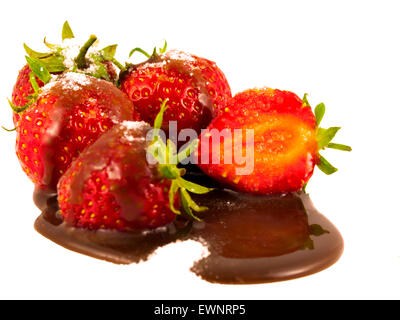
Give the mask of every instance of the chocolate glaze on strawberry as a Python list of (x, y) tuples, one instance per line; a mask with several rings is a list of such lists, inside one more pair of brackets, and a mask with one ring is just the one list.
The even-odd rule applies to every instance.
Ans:
[[(65, 21), (62, 31), (63, 45), (56, 45), (43, 41), (50, 51), (45, 53), (37, 52), (25, 45), (27, 65), (21, 70), (10, 101), (17, 133), (16, 152), (22, 168), (35, 185), (34, 202), (42, 212), (35, 222), (35, 230), (52, 241), (71, 250), (118, 264), (138, 263), (147, 259), (160, 247), (176, 242), (191, 240), (201, 243), (206, 251), (192, 266), (191, 271), (207, 281), (228, 284), (249, 284), (287, 280), (311, 274), (327, 268), (339, 259), (343, 250), (343, 239), (334, 226), (314, 208), (304, 189), (317, 165), (326, 175), (338, 171), (319, 152), (327, 148), (351, 152), (351, 147), (331, 142), (339, 127), (321, 128), (320, 123), (325, 113), (325, 104), (319, 103), (313, 112), (305, 94), (302, 100), (292, 92), (266, 88), (246, 90), (232, 98), (229, 83), (215, 62), (176, 50), (167, 51), (167, 43), (151, 55), (139, 48), (132, 49), (145, 54), (148, 60), (142, 63), (121, 65), (115, 58), (117, 44), (96, 50), (97, 37), (93, 35), (82, 45), (76, 44), (69, 24)], [(224, 138), (223, 144), (206, 141), (210, 134), (205, 128), (217, 131), (253, 129), (254, 141), (243, 141), (240, 137)], [(253, 157), (249, 162), (255, 169), (243, 174), (237, 173), (244, 163), (229, 161), (229, 155), (243, 149)], [(194, 131), (203, 139), (193, 141), (183, 150), (176, 151)], [(166, 143), (156, 134), (148, 136), (152, 124), (157, 133), (161, 128), (170, 139)], [(223, 149), (228, 153), (217, 163), (203, 160), (214, 156)], [(200, 163), (186, 165), (182, 158), (201, 156)], [(184, 129), (192, 129), (183, 137), (175, 137)], [(176, 121), (176, 132), (170, 122)], [(118, 76), (116, 66), (122, 71)]]
[[(144, 138), (150, 126), (143, 122), (132, 122), (126, 121), (116, 126), (101, 137), (80, 155), (61, 179), (58, 188), (58, 203), (52, 195), (36, 192), (35, 201), (44, 212), (36, 221), (35, 227), (38, 232), (53, 241), (69, 249), (97, 258), (120, 264), (136, 263), (147, 259), (156, 249), (172, 242), (193, 240), (201, 243), (209, 253), (193, 264), (191, 270), (205, 280), (216, 283), (237, 284), (259, 283), (286, 280), (308, 275), (325, 269), (338, 260), (343, 250), (343, 241), (338, 231), (328, 220), (316, 211), (307, 194), (300, 192), (275, 195), (255, 195), (227, 190), (218, 184), (212, 185), (215, 189), (207, 195), (200, 193), (193, 198), (198, 206), (209, 210), (198, 210), (199, 221), (187, 219), (175, 214), (167, 195), (180, 177), (167, 177), (160, 164), (150, 165), (145, 161), (145, 153), (159, 141), (153, 139), (149, 144)], [(197, 171), (193, 175), (187, 172), (184, 179), (197, 183), (207, 179)], [(162, 118), (158, 118), (156, 122), (160, 127)], [(184, 208), (182, 197), (179, 201)], [(166, 110), (163, 104), (161, 113)]]
[(230, 87), (223, 73), (212, 61), (175, 50), (171, 50), (163, 54), (155, 54), (146, 62), (136, 65), (132, 65), (120, 75), (122, 89), (130, 98), (133, 102), (137, 111), (141, 116), (141, 120), (152, 123), (159, 111), (159, 103), (168, 98), (169, 109), (165, 112), (163, 129), (168, 132), (168, 121), (177, 121), (178, 133), (181, 129), (190, 128), (198, 132), (207, 126), (214, 117), (224, 108), (231, 97)]
[(149, 143), (146, 139), (146, 134), (151, 128), (146, 122), (123, 121), (103, 135), (92, 145), (85, 150), (60, 180), (58, 187), (58, 199), (64, 220), (72, 225), (84, 228), (95, 229), (103, 228), (110, 229), (125, 230), (155, 228), (167, 224), (175, 218), (176, 214), (170, 211), (168, 193), (172, 180), (162, 178), (156, 164), (148, 164), (146, 157), (146, 151)]
[(125, 120), (137, 120), (131, 103), (124, 93), (109, 82), (81, 74), (75, 73), (66, 73), (42, 88), (42, 92), (39, 96), (38, 101), (21, 114), (20, 124), (17, 129), (16, 151), (22, 167), (32, 181), (44, 189), (55, 190), (58, 181), (61, 176), (68, 168), (72, 160), (87, 146), (91, 144), (103, 133), (108, 130), (115, 124)]
[(64, 221), (58, 211), (56, 198), (48, 195), (38, 188), (35, 193), (35, 201), (43, 212), (35, 223), (36, 230), (47, 238), (68, 249), (100, 259), (119, 264), (137, 263), (147, 259), (158, 248), (176, 241), (194, 240), (203, 244), (208, 254), (195, 263), (191, 270), (205, 280), (216, 283), (237, 284), (263, 283), (286, 280), (308, 275), (322, 270), (330, 266), (340, 258), (343, 250), (343, 241), (335, 226), (314, 208), (308, 195), (302, 193), (283, 196), (257, 196), (220, 189), (214, 191), (207, 196), (196, 199), (199, 204), (208, 206), (209, 210), (201, 214), (202, 221), (191, 224), (184, 220), (177, 219), (172, 223), (157, 229), (125, 232), (113, 230), (90, 230), (74, 227)]

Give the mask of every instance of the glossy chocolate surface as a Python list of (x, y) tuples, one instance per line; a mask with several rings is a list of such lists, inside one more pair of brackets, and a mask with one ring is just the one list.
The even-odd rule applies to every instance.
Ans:
[(183, 219), (178, 219), (172, 224), (152, 231), (130, 232), (122, 232), (107, 230), (90, 231), (69, 226), (59, 217), (56, 196), (36, 191), (34, 197), (35, 203), (43, 212), (35, 223), (36, 230), (47, 238), (68, 249), (100, 259), (119, 264), (137, 263), (146, 260), (157, 249), (171, 242), (193, 240), (200, 242), (208, 249), (208, 255), (195, 262), (191, 270), (205, 280), (216, 283), (239, 284), (264, 283), (291, 279), (311, 274), (329, 267), (339, 259), (343, 250), (343, 240), (335, 226), (314, 208), (308, 195), (303, 193), (280, 196), (256, 196), (234, 192), (224, 189), (218, 189), (196, 200), (199, 204), (207, 206), (209, 210), (201, 214), (202, 221), (190, 223)]

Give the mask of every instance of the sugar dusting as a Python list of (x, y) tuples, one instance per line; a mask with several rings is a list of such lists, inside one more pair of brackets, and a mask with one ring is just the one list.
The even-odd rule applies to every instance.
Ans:
[[(75, 67), (75, 59), (79, 54), (80, 49), (82, 45), (81, 41), (74, 38), (72, 39), (65, 39), (63, 43), (64, 44), (62, 52), (62, 54), (64, 57), (64, 63), (66, 67), (70, 70), (74, 69)], [(93, 65), (93, 60), (90, 58), (92, 54), (94, 54), (99, 51), (98, 50), (97, 46), (98, 42), (97, 40), (88, 50), (87, 54), (86, 55), (86, 59), (88, 59), (91, 66)]]
[(49, 90), (57, 84), (59, 86), (64, 90), (69, 90), (78, 91), (90, 84), (90, 77), (87, 75), (79, 73), (71, 72), (67, 72), (67, 73), (59, 75), (54, 80), (56, 81), (52, 81), (47, 84), (42, 88), (43, 92), (49, 91)]
[(132, 141), (140, 139), (141, 140), (145, 140), (145, 137), (141, 137), (143, 136), (137, 134), (138, 132), (142, 132), (146, 128), (150, 130), (151, 128), (148, 123), (147, 123), (143, 121), (123, 121), (120, 125), (121, 128), (123, 132), (123, 138), (127, 141), (132, 142)]
[(192, 55), (188, 54), (188, 53), (173, 49), (174, 50), (169, 50), (166, 54), (165, 52), (165, 57), (168, 59), (176, 60), (185, 61), (195, 62), (196, 60)]

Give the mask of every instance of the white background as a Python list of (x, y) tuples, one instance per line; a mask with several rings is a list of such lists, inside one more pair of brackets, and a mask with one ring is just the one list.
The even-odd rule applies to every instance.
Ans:
[(57, 3), (53, 1), (1, 1), (0, 26), (1, 34), (0, 123), (12, 128), (11, 112), (5, 99), (10, 96), (18, 71), (24, 64), (23, 41), (38, 51), (43, 50), (41, 42), (45, 35), (50, 43), (59, 41), (61, 25), (67, 18), (75, 34), (85, 39), (93, 32), (106, 44), (120, 43), (118, 60), (125, 61), (130, 49), (139, 46), (150, 50), (155, 45), (161, 46), (164, 38), (168, 40), (169, 48), (177, 48), (214, 60), (225, 73), (234, 93), (256, 86), (266, 86), (293, 91), (300, 95), (307, 91), (312, 105), (325, 101), (327, 111), (323, 123), (325, 127), (333, 125), (342, 127), (335, 141), (353, 146), (353, 152), (326, 151), (324, 155), (340, 170), (329, 178), (317, 171), (308, 187), (315, 205), (339, 228), (345, 240), (345, 251), (338, 263), (323, 272), (303, 278), (280, 283), (242, 286), (230, 286), (211, 284), (197, 278), (189, 269), (202, 250), (199, 244), (190, 243), (171, 245), (162, 249), (149, 261), (138, 265), (118, 266), (68, 251), (52, 243), (34, 231), (33, 223), (39, 212), (31, 200), (33, 187), (20, 168), (14, 152), (15, 133), (0, 132), (1, 155), (0, 178), (0, 298), (39, 298), (205, 299), (257, 299), (400, 298), (400, 269), (399, 154), (398, 147), (400, 107), (400, 6), (398, 1), (170, 1), (71, 1)]

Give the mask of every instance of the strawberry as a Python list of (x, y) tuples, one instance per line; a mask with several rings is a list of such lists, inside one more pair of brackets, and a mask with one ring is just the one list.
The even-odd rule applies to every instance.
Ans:
[[(196, 154), (198, 156), (199, 166), (205, 173), (219, 181), (241, 191), (262, 194), (272, 194), (299, 191), (306, 184), (312, 175), (316, 163), (323, 172), (330, 174), (338, 170), (319, 154), (319, 150), (327, 147), (347, 151), (351, 151), (350, 147), (330, 142), (340, 128), (334, 127), (327, 129), (319, 128), (319, 124), (325, 111), (325, 104), (319, 104), (315, 109), (315, 116), (307, 100), (307, 95), (301, 100), (298, 96), (291, 92), (265, 88), (245, 91), (236, 95), (228, 105), (226, 111), (215, 119), (201, 135), (199, 149)], [(225, 132), (229, 134), (220, 143), (213, 134)], [(219, 153), (222, 159), (213, 159)], [(249, 133), (248, 137), (244, 131), (248, 129)], [(245, 163), (243, 154), (247, 155)], [(237, 158), (242, 155), (243, 159)]]
[(63, 25), (62, 35), (63, 45), (56, 45), (47, 43), (45, 38), (44, 44), (50, 49), (50, 52), (42, 53), (33, 50), (24, 43), (24, 47), (27, 54), (26, 58), (27, 63), (20, 71), (16, 83), (13, 88), (11, 106), (14, 111), (14, 124), (17, 126), (19, 118), (18, 112), (22, 109), (27, 107), (35, 101), (38, 92), (43, 85), (51, 80), (51, 75), (55, 75), (69, 71), (77, 72), (86, 74), (115, 83), (117, 79), (117, 74), (115, 66), (120, 64), (114, 59), (116, 49), (116, 45), (109, 46), (101, 50), (92, 49), (93, 44), (97, 41), (97, 37), (92, 35), (86, 43), (82, 46), (73, 43), (74, 35), (67, 21)]
[(131, 54), (138, 50), (150, 58), (143, 63), (136, 65), (132, 64), (120, 75), (121, 88), (131, 99), (142, 120), (152, 124), (159, 111), (159, 104), (165, 99), (169, 99), (169, 107), (165, 115), (165, 122), (163, 128), (167, 132), (169, 121), (177, 121), (178, 132), (182, 129), (190, 128), (200, 133), (200, 129), (205, 128), (211, 121), (226, 105), (231, 96), (230, 87), (223, 73), (212, 61), (179, 51), (174, 50), (166, 52), (166, 45), (158, 54), (155, 49), (151, 56), (139, 48), (132, 50)]
[(37, 101), (22, 112), (17, 131), (16, 151), (22, 167), (32, 181), (42, 189), (55, 190), (59, 178), (67, 169), (74, 158), (88, 145), (92, 143), (104, 132), (108, 130), (115, 124), (124, 120), (135, 120), (136, 116), (130, 101), (123, 92), (109, 82), (85, 75), (76, 73), (66, 73), (42, 88), (42, 92), (37, 96)]
[[(93, 230), (100, 229), (115, 229), (121, 231), (149, 229), (155, 228), (168, 224), (181, 212), (175, 208), (181, 203), (187, 214), (194, 216), (192, 210), (201, 211), (207, 208), (197, 206), (192, 200), (187, 190), (197, 193), (206, 193), (208, 189), (187, 181), (181, 177), (185, 169), (178, 169), (174, 161), (168, 164), (165, 160), (160, 158), (160, 154), (165, 154), (173, 150), (169, 142), (167, 147), (160, 139), (149, 140), (145, 137), (151, 128), (146, 122), (124, 121), (114, 127), (102, 136), (79, 156), (59, 181), (58, 188), (58, 201), (63, 219), (68, 223), (74, 226)], [(150, 153), (157, 161), (151, 162), (147, 160)], [(157, 126), (161, 125), (162, 117)], [(161, 115), (165, 109), (161, 108)]]

